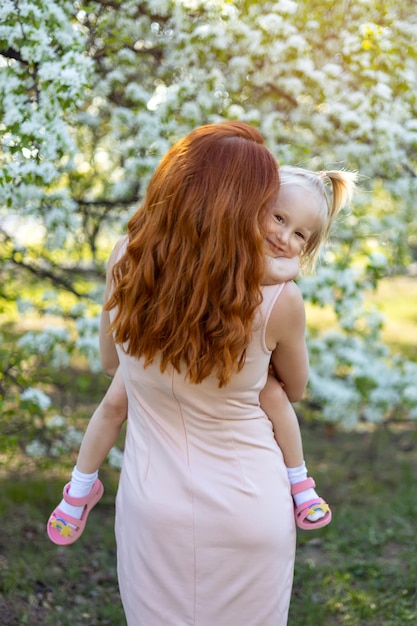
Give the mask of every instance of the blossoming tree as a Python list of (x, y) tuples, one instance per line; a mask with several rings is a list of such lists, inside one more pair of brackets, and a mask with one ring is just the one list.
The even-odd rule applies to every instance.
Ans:
[[(0, 384), (4, 415), (16, 415), (16, 402), (42, 415), (51, 411), (42, 380), (35, 384), (29, 368), (43, 355), (56, 367), (64, 366), (73, 352), (88, 354), (92, 367), (97, 367), (97, 317), (105, 256), (139, 203), (151, 172), (170, 144), (197, 125), (236, 118), (258, 126), (279, 162), (319, 169), (342, 167), (360, 171), (361, 194), (341, 221), (317, 275), (299, 281), (307, 300), (320, 306), (331, 305), (337, 314), (338, 328), (330, 334), (309, 337), (312, 366), (309, 398), (321, 407), (323, 418), (350, 426), (362, 419), (380, 422), (398, 411), (417, 419), (415, 383), (416, 366), (391, 354), (379, 340), (381, 318), (364, 307), (363, 290), (372, 288), (383, 275), (405, 272), (417, 255), (417, 226), (413, 202), (417, 187), (416, 163), (417, 129), (417, 18), (414, 1), (366, 0), (335, 2), (328, 0), (284, 0), (256, 2), (249, 0), (56, 0), (3, 0), (0, 9), (0, 133), (3, 141), (0, 162), (0, 307), (17, 300), (20, 310), (36, 310), (39, 315), (54, 315), (55, 325), (23, 334), (14, 353), (0, 348), (3, 374)], [(32, 279), (44, 287), (27, 299), (21, 297), (22, 286)]]

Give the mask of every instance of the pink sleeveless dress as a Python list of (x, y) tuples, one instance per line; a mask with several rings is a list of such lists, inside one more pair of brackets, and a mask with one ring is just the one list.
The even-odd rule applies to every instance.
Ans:
[(296, 538), (292, 497), (282, 456), (274, 438), (271, 424), (259, 404), (259, 393), (266, 381), (270, 353), (265, 344), (265, 327), (272, 308), (282, 289), (280, 285), (265, 287), (244, 368), (226, 387), (219, 389), (216, 377), (210, 377), (198, 385), (189, 384), (173, 368), (161, 375), (157, 362), (144, 369), (141, 361), (128, 356), (119, 349), (119, 357), (128, 396), (129, 410), (124, 458), (116, 504), (116, 530), (119, 586), (128, 626), (286, 626), (292, 585)]

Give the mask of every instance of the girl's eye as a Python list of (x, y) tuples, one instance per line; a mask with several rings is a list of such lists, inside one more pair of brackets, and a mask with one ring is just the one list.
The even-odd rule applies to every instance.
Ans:
[(296, 235), (302, 239), (304, 240), (305, 239), (304, 235), (300, 232), (296, 232)]
[(275, 215), (276, 220), (280, 223), (283, 222), (283, 218), (279, 215)]

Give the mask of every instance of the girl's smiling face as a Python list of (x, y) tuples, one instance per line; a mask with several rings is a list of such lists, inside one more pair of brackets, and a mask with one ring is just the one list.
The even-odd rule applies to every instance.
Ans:
[(300, 254), (303, 248), (312, 235), (318, 231), (321, 225), (322, 215), (321, 205), (315, 194), (310, 192), (300, 185), (292, 184), (281, 184), (277, 201), (269, 211), (264, 225), (265, 231), (266, 255), (274, 257), (284, 257), (291, 258)]

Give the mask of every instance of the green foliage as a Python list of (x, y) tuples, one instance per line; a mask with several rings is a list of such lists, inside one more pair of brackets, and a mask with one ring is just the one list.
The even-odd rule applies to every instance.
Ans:
[[(79, 411), (76, 403), (87, 394), (90, 398), (91, 407), (98, 403), (105, 391), (107, 384), (105, 377), (92, 375), (90, 367), (79, 358), (80, 351), (68, 337), (68, 328), (56, 327), (46, 334), (41, 332), (33, 333), (29, 332), (21, 339), (13, 326), (4, 325), (2, 329), (2, 341), (0, 346), (0, 410), (2, 417), (0, 425), (0, 454), (18, 464), (22, 462), (22, 453), (42, 464), (49, 458), (56, 459), (65, 454), (70, 454), (78, 449), (82, 434), (76, 419)], [(73, 353), (77, 353), (77, 368), (73, 367), (72, 358)]]

